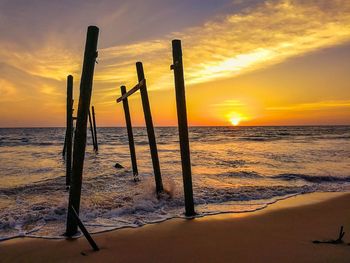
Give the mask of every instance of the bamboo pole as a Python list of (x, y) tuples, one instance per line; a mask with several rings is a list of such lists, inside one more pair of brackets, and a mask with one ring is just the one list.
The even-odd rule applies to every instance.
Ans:
[[(127, 130), (129, 144), (129, 148), (130, 152), (132, 166), (134, 179), (136, 182), (138, 179), (138, 170), (136, 156), (134, 141), (133, 134), (132, 126), (129, 108), (128, 99), (126, 98), (124, 99), (123, 100), (123, 105), (125, 118)], [(126, 88), (125, 86), (121, 86), (121, 95), (127, 94), (126, 93)]]
[[(82, 179), (84, 160), (86, 145), (87, 121), (91, 98), (94, 70), (97, 54), (97, 46), (99, 30), (97, 26), (88, 26), (87, 35), (84, 55), (84, 59), (81, 80), (80, 87), (80, 91), (76, 127), (74, 140), (73, 161), (72, 173), (69, 196), (69, 202), (68, 207), (73, 207), (79, 216), (81, 193)], [(77, 230), (77, 223), (72, 213), (72, 209), (68, 209), (66, 235), (69, 236), (76, 234)]]
[(156, 186), (156, 192), (159, 193), (163, 191), (163, 186), (161, 174), (159, 161), (157, 148), (152, 117), (150, 108), (148, 95), (146, 83), (144, 73), (143, 66), (141, 62), (137, 62), (136, 64), (138, 79), (139, 82), (144, 81), (144, 85), (142, 86), (140, 90), (145, 120), (150, 148), (152, 161), (154, 173)]
[(184, 188), (185, 204), (186, 216), (191, 216), (195, 215), (193, 196), (192, 181), (191, 168), (190, 153), (188, 133), (187, 112), (186, 108), (185, 87), (183, 68), (182, 55), (181, 40), (172, 40), (173, 56), (173, 66), (175, 83), (176, 99), (177, 109), (178, 123), (180, 146), (182, 165), (183, 180)]

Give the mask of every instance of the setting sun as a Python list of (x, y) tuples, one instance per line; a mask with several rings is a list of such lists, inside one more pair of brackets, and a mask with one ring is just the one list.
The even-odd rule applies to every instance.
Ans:
[(240, 118), (238, 117), (232, 117), (230, 120), (231, 124), (234, 126), (235, 126), (239, 125), (240, 121)]
[(229, 121), (233, 126), (237, 126), (240, 125), (241, 121), (246, 118), (242, 117), (242, 114), (236, 112), (232, 112), (227, 115), (227, 118)]

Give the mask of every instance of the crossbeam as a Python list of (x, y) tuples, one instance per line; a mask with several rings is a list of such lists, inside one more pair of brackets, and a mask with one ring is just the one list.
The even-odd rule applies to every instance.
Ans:
[(134, 93), (140, 89), (146, 84), (146, 80), (144, 79), (142, 80), (134, 87), (120, 97), (116, 100), (117, 102), (118, 103), (119, 103)]

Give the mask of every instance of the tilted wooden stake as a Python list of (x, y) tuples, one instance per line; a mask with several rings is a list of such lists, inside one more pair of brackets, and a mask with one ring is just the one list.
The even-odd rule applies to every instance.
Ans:
[[(74, 141), (73, 160), (72, 175), (71, 179), (69, 197), (69, 203), (68, 207), (73, 207), (79, 216), (81, 192), (83, 167), (86, 144), (87, 121), (91, 98), (94, 70), (97, 54), (97, 46), (99, 30), (97, 26), (88, 26), (83, 65), (80, 87), (80, 93)], [(72, 209), (68, 209), (66, 233), (67, 236), (71, 236), (77, 233), (77, 223), (72, 213)]]
[(66, 133), (66, 185), (68, 186), (70, 183), (71, 176), (72, 162), (72, 147), (73, 125), (73, 76), (69, 75), (67, 78), (67, 105), (66, 128), (67, 126)]
[(154, 172), (156, 187), (156, 192), (159, 193), (163, 191), (163, 186), (161, 174), (159, 161), (157, 148), (155, 136), (153, 123), (151, 113), (148, 96), (146, 83), (143, 68), (142, 62), (137, 62), (136, 64), (138, 79), (139, 82), (144, 81), (144, 85), (140, 89), (143, 108), (145, 121), (146, 125), (150, 149), (152, 161)]
[(74, 218), (75, 219), (77, 224), (83, 233), (85, 237), (86, 238), (93, 249), (95, 251), (99, 251), (99, 248), (87, 230), (80, 219), (78, 214), (75, 210), (73, 206), (71, 206), (70, 209)]
[[(130, 114), (128, 101), (127, 97), (122, 100), (123, 101), (123, 105), (125, 117), (126, 124), (128, 137), (130, 153), (134, 179), (136, 182), (138, 177), (138, 172), (136, 156), (134, 141), (133, 134), (131, 119)], [(126, 94), (126, 88), (125, 86), (121, 86), (121, 93), (122, 95)]]
[(96, 121), (95, 117), (95, 113), (94, 106), (92, 106), (92, 114), (93, 122), (94, 136), (94, 140), (95, 146), (94, 144), (94, 149), (97, 153), (98, 149), (97, 134)]
[(175, 83), (176, 99), (177, 109), (178, 123), (180, 146), (182, 165), (183, 178), (185, 201), (186, 216), (191, 216), (195, 215), (193, 197), (192, 181), (191, 168), (190, 153), (188, 133), (187, 112), (186, 108), (185, 89), (184, 77), (183, 68), (182, 55), (181, 40), (172, 40), (173, 56), (173, 63), (172, 68), (174, 71)]

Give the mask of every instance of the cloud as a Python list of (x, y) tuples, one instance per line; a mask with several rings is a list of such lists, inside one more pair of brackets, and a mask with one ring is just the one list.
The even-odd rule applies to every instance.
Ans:
[[(172, 62), (171, 53), (171, 40), (175, 38), (181, 39), (183, 43), (186, 83), (190, 85), (231, 77), (278, 63), (292, 57), (298, 56), (327, 47), (343, 43), (350, 40), (350, 2), (338, 0), (330, 1), (323, 0), (315, 1), (300, 1), (284, 0), (282, 1), (268, 1), (234, 14), (214, 18), (200, 26), (189, 28), (181, 32), (174, 32), (159, 39), (138, 42), (133, 44), (113, 46), (99, 50), (99, 65), (96, 70), (95, 81), (106, 84), (99, 92), (112, 90), (112, 85), (135, 84), (135, 62), (140, 60), (145, 63), (146, 76), (151, 89), (161, 89), (173, 86), (172, 72), (168, 69)], [(51, 36), (41, 47), (34, 51), (17, 50), (15, 46), (3, 44), (0, 50), (0, 55), (6, 63), (34, 75), (49, 78), (62, 80), (70, 73), (78, 74), (81, 66), (81, 54), (64, 46), (64, 43)], [(120, 16), (118, 11), (115, 16)]]
[(80, 56), (79, 56), (62, 45), (58, 44), (60, 42), (50, 39), (40, 48), (36, 50), (24, 50), (16, 49), (16, 45), (3, 44), (0, 50), (0, 56), (3, 62), (10, 66), (14, 67), (29, 74), (49, 79), (60, 80), (65, 79), (67, 75), (79, 72), (80, 68)]
[(14, 84), (10, 82), (5, 79), (1, 79), (0, 77), (0, 95), (1, 93), (0, 100), (1, 102), (8, 101), (12, 101), (17, 94), (17, 90)]
[(346, 108), (350, 107), (350, 100), (334, 100), (332, 101), (324, 101), (307, 103), (295, 104), (286, 106), (268, 107), (267, 106), (266, 110), (271, 111), (305, 111), (322, 110), (336, 108)]
[[(234, 10), (232, 14), (219, 15), (198, 26), (188, 28), (161, 36), (157, 34), (147, 37), (148, 29), (138, 22), (142, 20), (136, 11), (130, 20), (139, 19), (133, 24), (129, 21), (123, 30), (118, 28), (117, 34), (124, 30), (128, 32), (127, 37), (135, 33), (135, 28), (139, 29), (136, 42), (126, 44), (114, 45), (113, 35), (105, 36), (103, 30), (107, 28), (114, 28), (115, 20), (119, 26), (124, 13), (130, 9), (127, 5), (100, 18), (101, 28), (99, 55), (94, 78), (94, 102), (100, 104), (113, 105), (120, 85), (126, 85), (129, 89), (137, 83), (135, 61), (143, 61), (149, 90), (167, 89), (173, 87), (173, 72), (169, 69), (172, 63), (171, 46), (171, 39), (181, 39), (183, 46), (186, 86), (193, 85), (232, 77), (258, 70), (292, 58), (350, 41), (350, 1), (338, 0), (312, 0), (308, 1), (296, 0), (269, 0), (251, 6), (243, 10)], [(51, 99), (50, 104), (64, 103), (65, 81), (67, 74), (73, 74), (78, 81), (81, 68), (84, 42), (81, 23), (85, 24), (84, 17), (88, 17), (84, 12), (95, 12), (87, 5), (82, 13), (78, 13), (79, 5), (68, 16), (68, 24), (78, 21), (79, 29), (60, 31), (62, 21), (53, 19), (55, 25), (49, 33), (37, 40), (28, 40), (28, 46), (16, 43), (12, 38), (3, 38), (0, 42), (0, 64), (9, 69), (8, 72), (0, 72), (0, 78), (8, 81), (0, 83), (2, 97), (15, 89), (21, 90), (24, 94), (17, 100), (35, 97), (38, 101), (40, 96), (44, 100)], [(227, 101), (219, 105), (213, 107), (241, 107), (234, 101)], [(126, 39), (115, 37), (121, 43), (127, 43)], [(31, 36), (34, 32), (27, 32), (23, 38)], [(101, 4), (100, 8), (111, 9)], [(17, 31), (10, 35), (18, 36)], [(80, 32), (71, 34), (75, 30)], [(44, 24), (38, 20), (39, 25)], [(155, 32), (154, 28), (148, 30)], [(331, 107), (329, 103), (325, 107)]]
[(211, 104), (212, 107), (241, 107), (246, 105), (247, 104), (243, 103), (239, 100), (226, 100), (220, 103)]
[(321, 0), (308, 2), (302, 1), (269, 1), (240, 13), (214, 19), (201, 26), (190, 28), (182, 32), (173, 33), (161, 39), (136, 43), (131, 45), (116, 46), (100, 50), (101, 58), (100, 68), (96, 76), (97, 80), (107, 83), (117, 83), (128, 82), (135, 74), (134, 63), (138, 60), (144, 61), (146, 66), (146, 75), (152, 89), (159, 89), (171, 87), (173, 82), (169, 66), (171, 62), (171, 39), (177, 38), (182, 39), (184, 56), (186, 81), (188, 85), (201, 83), (234, 76), (276, 64), (293, 57), (303, 55), (323, 48), (340, 44), (350, 40), (350, 2)]

